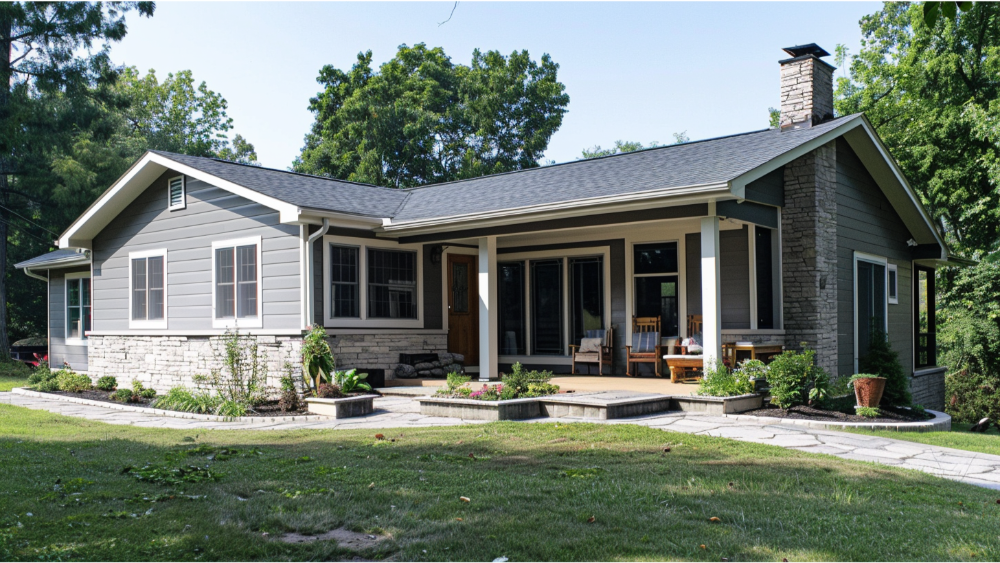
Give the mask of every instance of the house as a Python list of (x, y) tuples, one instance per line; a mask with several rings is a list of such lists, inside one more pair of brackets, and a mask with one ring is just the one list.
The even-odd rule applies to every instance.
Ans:
[(296, 359), (304, 330), (315, 322), (325, 327), (340, 367), (393, 370), (401, 353), (452, 352), (465, 354), (467, 368), (486, 380), (516, 361), (565, 373), (570, 365), (569, 349), (590, 329), (614, 327), (614, 373), (624, 373), (625, 345), (631, 342), (632, 317), (660, 317), (662, 336), (688, 337), (688, 320), (700, 315), (705, 357), (721, 357), (724, 342), (778, 342), (795, 349), (803, 342), (817, 351), (817, 362), (831, 374), (852, 375), (868, 346), (872, 322), (884, 329), (911, 377), (915, 401), (933, 409), (943, 406), (944, 368), (936, 365), (933, 269), (952, 260), (943, 238), (864, 115), (833, 116), (832, 67), (820, 59), (829, 54), (813, 44), (785, 49), (789, 57), (780, 61), (781, 120), (778, 128), (411, 189), (392, 189), (157, 151), (148, 152), (58, 237), (59, 250), (16, 265), (48, 286), (50, 362), (98, 376), (136, 377), (160, 390), (184, 383), (213, 366), (212, 343), (230, 328), (257, 335), (277, 371), (286, 359)]

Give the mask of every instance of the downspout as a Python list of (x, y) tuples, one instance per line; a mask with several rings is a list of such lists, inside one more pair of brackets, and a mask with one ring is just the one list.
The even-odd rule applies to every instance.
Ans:
[(24, 268), (24, 273), (30, 277), (43, 281), (48, 282), (48, 277), (44, 277), (31, 271), (29, 268)]
[(313, 243), (321, 237), (325, 235), (329, 228), (330, 224), (328, 218), (323, 218), (322, 227), (314, 233), (310, 235), (307, 240), (307, 261), (305, 270), (306, 272), (307, 301), (306, 308), (307, 314), (306, 323), (307, 327), (311, 327), (314, 323), (314, 296), (315, 288), (313, 270)]

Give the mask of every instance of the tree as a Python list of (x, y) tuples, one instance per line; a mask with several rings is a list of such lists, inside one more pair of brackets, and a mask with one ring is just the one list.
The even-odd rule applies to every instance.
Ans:
[(415, 186), (527, 168), (536, 167), (552, 135), (560, 127), (569, 99), (557, 77), (558, 65), (545, 54), (537, 64), (526, 51), (515, 52), (506, 57), (495, 51), (474, 51), (470, 66), (453, 63), (443, 50), (419, 44), (412, 47), (402, 45), (393, 59), (374, 70), (371, 51), (358, 55), (358, 60), (347, 73), (327, 64), (316, 79), (325, 89), (309, 102), (316, 119), (292, 168), (296, 171), (394, 187)]
[[(41, 198), (20, 184), (25, 169), (44, 157), (48, 145), (33, 128), (37, 121), (50, 121), (51, 116), (40, 112), (36, 102), (41, 93), (59, 92), (70, 95), (106, 76), (109, 44), (120, 40), (126, 35), (125, 14), (133, 10), (147, 17), (152, 15), (155, 8), (152, 2), (14, 2), (0, 4), (0, 275), (0, 358), (9, 356), (7, 282), (11, 273), (7, 267), (11, 228), (13, 200), (17, 199), (24, 210), (39, 205)], [(102, 42), (104, 47), (94, 53), (93, 44)]]
[[(608, 156), (664, 146), (656, 141), (652, 141), (648, 145), (644, 145), (640, 142), (627, 141), (617, 140), (613, 147), (605, 149), (598, 145), (582, 150), (581, 157), (584, 159)], [(672, 134), (675, 140), (674, 144), (689, 143), (690, 139), (685, 130), (682, 132), (676, 132)]]
[(951, 18), (938, 19), (933, 26), (926, 25), (922, 5), (888, 2), (880, 12), (861, 19), (863, 37), (861, 51), (851, 60), (849, 76), (838, 79), (836, 109), (840, 115), (864, 111), (935, 219), (944, 229), (954, 249), (972, 256), (996, 250), (1000, 236), (1000, 178), (996, 161), (1000, 150), (1000, 82), (997, 78), (1000, 67), (1000, 4), (981, 2)]

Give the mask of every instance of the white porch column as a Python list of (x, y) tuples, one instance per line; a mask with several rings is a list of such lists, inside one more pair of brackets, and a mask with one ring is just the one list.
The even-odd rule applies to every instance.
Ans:
[(498, 314), (497, 241), (495, 235), (478, 239), (479, 254), (478, 259), (479, 328), (479, 381), (485, 381), (498, 378)]
[(722, 357), (720, 281), (720, 251), (719, 232), (720, 228), (719, 217), (712, 216), (701, 218), (701, 279), (704, 363), (705, 369), (710, 369), (718, 359)]

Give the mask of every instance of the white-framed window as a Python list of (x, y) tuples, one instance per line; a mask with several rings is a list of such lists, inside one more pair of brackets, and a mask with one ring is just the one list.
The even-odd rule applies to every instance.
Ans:
[(213, 328), (262, 328), (261, 236), (247, 238), (212, 242), (212, 282)]
[(173, 210), (184, 209), (186, 206), (186, 188), (184, 175), (168, 179), (168, 210)]
[(854, 329), (855, 372), (858, 368), (859, 359), (867, 354), (873, 338), (877, 337), (878, 331), (888, 334), (888, 265), (886, 257), (854, 252)]
[(89, 272), (79, 272), (65, 274), (65, 339), (67, 345), (86, 345), (87, 332), (92, 329), (91, 288), (91, 278)]
[(899, 304), (898, 285), (898, 270), (896, 264), (888, 264), (887, 279), (888, 303), (891, 304)]
[(421, 328), (423, 324), (422, 265), (422, 245), (401, 245), (396, 242), (325, 235), (323, 239), (324, 324), (333, 327), (394, 327)]
[(167, 298), (167, 251), (163, 249), (129, 252), (129, 328), (167, 328), (166, 308)]

